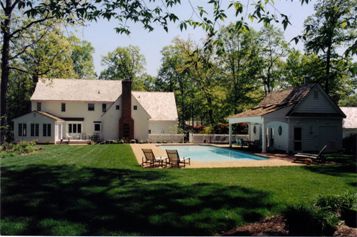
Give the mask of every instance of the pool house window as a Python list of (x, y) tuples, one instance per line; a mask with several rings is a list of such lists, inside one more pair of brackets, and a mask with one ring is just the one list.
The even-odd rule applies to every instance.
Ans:
[(25, 123), (19, 123), (18, 126), (18, 136), (23, 137), (27, 136), (27, 124)]

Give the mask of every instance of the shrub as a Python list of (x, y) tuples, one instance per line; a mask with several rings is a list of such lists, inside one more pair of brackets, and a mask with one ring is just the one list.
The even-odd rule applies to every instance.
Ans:
[(323, 196), (319, 197), (317, 201), (315, 203), (316, 206), (322, 209), (329, 211), (334, 212), (338, 215), (340, 215), (342, 210), (352, 209), (352, 208), (357, 206), (357, 194), (349, 193), (345, 193), (347, 194), (339, 195), (335, 195)]
[(1, 150), (9, 154), (11, 153), (22, 154), (27, 154), (35, 151), (39, 149), (35, 142), (32, 142), (22, 141), (16, 144), (8, 143), (3, 144)]
[(330, 212), (320, 209), (313, 205), (299, 205), (297, 206), (292, 206), (286, 209), (284, 213), (285, 218), (287, 219), (287, 223), (289, 230), (290, 235), (325, 235), (332, 235), (335, 230), (339, 220), (337, 216)]
[(289, 235), (332, 235), (341, 219), (344, 220), (347, 225), (354, 227), (356, 226), (357, 197), (357, 193), (348, 193), (341, 195), (320, 196), (312, 205), (300, 205), (288, 207), (283, 214), (285, 216), (289, 230)]
[(25, 154), (33, 152), (37, 150), (38, 150), (38, 148), (35, 142), (32, 142), (22, 141), (17, 144), (14, 145), (13, 151), (19, 154)]

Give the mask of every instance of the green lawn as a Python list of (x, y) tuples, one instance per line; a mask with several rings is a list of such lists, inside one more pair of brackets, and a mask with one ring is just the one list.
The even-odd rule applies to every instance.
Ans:
[(218, 234), (237, 225), (258, 220), (266, 216), (277, 213), (290, 204), (308, 202), (323, 194), (337, 194), (355, 190), (357, 177), (355, 164), (298, 167), (270, 168), (232, 168), (210, 169), (143, 169), (138, 166), (129, 145), (98, 145), (82, 146), (50, 145), (31, 155), (1, 158), (1, 234), (16, 235), (24, 234), (29, 235), (207, 235)]

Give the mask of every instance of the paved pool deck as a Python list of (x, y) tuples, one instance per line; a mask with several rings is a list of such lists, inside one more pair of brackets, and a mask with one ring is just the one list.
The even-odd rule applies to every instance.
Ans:
[[(191, 160), (191, 165), (185, 167), (188, 168), (216, 168), (239, 167), (268, 167), (291, 166), (300, 166), (304, 164), (298, 163), (292, 163), (292, 157), (285, 154), (260, 153), (252, 153), (254, 154), (268, 158), (267, 160), (247, 160), (225, 161), (210, 161), (204, 162)], [(139, 164), (141, 164), (143, 155), (142, 150), (143, 148), (152, 149), (156, 157), (167, 157), (165, 150), (158, 147), (161, 145), (183, 145), (183, 144), (156, 144), (152, 143), (150, 144), (131, 144), (131, 147)], [(215, 146), (228, 148), (228, 145), (212, 145)], [(191, 145), (199, 145), (197, 144), (191, 144)], [(232, 149), (238, 149), (233, 147)], [(186, 145), (190, 145), (190, 144), (185, 144)]]

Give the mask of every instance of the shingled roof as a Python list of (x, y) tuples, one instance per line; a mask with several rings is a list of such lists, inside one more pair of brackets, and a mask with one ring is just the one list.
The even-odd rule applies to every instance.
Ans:
[(102, 102), (113, 102), (121, 95), (122, 91), (122, 84), (120, 80), (92, 80), (70, 79), (41, 79), (37, 84), (34, 92), (30, 100), (43, 101), (47, 100), (52, 101), (79, 101)]
[(152, 120), (177, 120), (178, 118), (174, 93), (172, 92), (132, 92), (132, 94), (144, 108), (150, 116)]
[(266, 95), (266, 97), (262, 100), (258, 106), (250, 110), (245, 111), (241, 113), (230, 116), (228, 117), (231, 118), (252, 117), (257, 116), (262, 116), (290, 106), (294, 106), (307, 96), (311, 90), (316, 84), (307, 84), (302, 86), (283, 90), (279, 91), (272, 92)]
[(345, 113), (346, 117), (347, 118), (343, 119), (343, 128), (357, 128), (357, 107), (341, 107), (341, 110)]
[[(120, 97), (122, 93), (122, 80), (92, 80), (70, 79), (42, 79), (37, 83), (35, 91), (30, 100), (37, 101), (72, 101), (95, 102), (106, 102), (108, 103), (116, 101), (118, 97)], [(152, 120), (177, 120), (178, 118), (177, 110), (174, 93), (172, 92), (134, 92), (133, 90), (132, 94), (138, 101), (150, 116)]]

